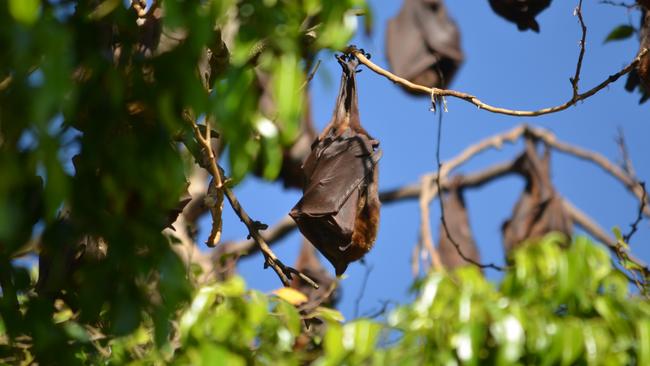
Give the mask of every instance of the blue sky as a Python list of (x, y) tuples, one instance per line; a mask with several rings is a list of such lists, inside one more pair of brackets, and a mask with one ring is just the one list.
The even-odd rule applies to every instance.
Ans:
[[(515, 109), (537, 109), (564, 103), (571, 95), (569, 77), (573, 76), (579, 50), (580, 28), (573, 11), (577, 1), (556, 1), (538, 17), (541, 33), (519, 32), (515, 26), (494, 14), (486, 1), (447, 1), (448, 11), (461, 28), (463, 49), (467, 58), (450, 88), (474, 94), (488, 104)], [(443, 161), (455, 156), (465, 147), (481, 139), (525, 123), (551, 130), (561, 140), (601, 153), (613, 162), (621, 160), (615, 140), (619, 126), (625, 135), (630, 155), (639, 179), (650, 181), (650, 132), (649, 103), (637, 105), (639, 95), (625, 92), (623, 78), (594, 96), (563, 112), (535, 118), (517, 118), (485, 112), (463, 101), (448, 98), (449, 112), (444, 114), (444, 133), (441, 148)], [(366, 70), (358, 76), (359, 99), (362, 123), (373, 136), (381, 141), (383, 157), (380, 163), (380, 189), (384, 190), (419, 181), (422, 175), (435, 170), (435, 137), (437, 117), (429, 111), (430, 103), (427, 97), (417, 98), (408, 95), (384, 78)], [(372, 269), (358, 310), (361, 315), (377, 311), (383, 301), (408, 302), (408, 289), (413, 280), (410, 270), (410, 253), (418, 238), (419, 213), (417, 201), (406, 201), (383, 206), (378, 240), (365, 260)], [(554, 153), (552, 157), (552, 176), (558, 191), (591, 216), (607, 231), (618, 224), (625, 231), (636, 216), (638, 205), (636, 200), (620, 183), (596, 166), (569, 156)], [(638, 26), (638, 12), (629, 12), (624, 8), (585, 1), (583, 13), (588, 28), (585, 58), (581, 76), (581, 91), (589, 89), (631, 61), (638, 49), (638, 39), (602, 44), (605, 37), (617, 25), (631, 23)], [(511, 177), (496, 181), (482, 188), (465, 192), (470, 215), (470, 223), (484, 262), (503, 263), (500, 228), (509, 215), (523, 185), (522, 179)], [(236, 189), (237, 196), (253, 218), (272, 225), (283, 217), (299, 199), (300, 191), (284, 191), (280, 184), (271, 184), (250, 177)], [(338, 87), (340, 68), (331, 55), (323, 52), (319, 57), (323, 62), (312, 83), (314, 120), (320, 130), (330, 119)], [(360, 34), (351, 42), (372, 54), (374, 63), (388, 68), (384, 50), (384, 33), (387, 19), (395, 15), (402, 4), (399, 0), (370, 1), (374, 14), (374, 30), (370, 38)], [(279, 287), (281, 283), (270, 269), (263, 270), (261, 255), (241, 259), (239, 270), (251, 287), (266, 291)], [(343, 296), (339, 306), (347, 319), (352, 318), (366, 268), (356, 263), (350, 266), (342, 283)], [(457, 171), (467, 173), (513, 158), (521, 151), (522, 145), (518, 144), (479, 155)], [(287, 265), (294, 262), (301, 244), (300, 235), (297, 231), (272, 247)], [(631, 242), (634, 253), (650, 263), (650, 226), (645, 219)], [(224, 241), (245, 238), (245, 228), (227, 208), (224, 212)], [(436, 240), (439, 218), (438, 204), (432, 204), (432, 229)], [(202, 220), (201, 243), (208, 235), (208, 218)], [(486, 276), (498, 282), (500, 273), (488, 270)], [(324, 263), (327, 269), (334, 272), (329, 263)]]

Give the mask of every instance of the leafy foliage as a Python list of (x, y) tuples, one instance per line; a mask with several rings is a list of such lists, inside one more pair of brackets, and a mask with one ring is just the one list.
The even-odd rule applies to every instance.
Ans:
[(433, 272), (414, 286), (418, 295), (413, 303), (403, 305), (388, 314), (386, 323), (365, 318), (343, 324), (319, 309), (317, 316), (325, 320), (327, 327), (320, 335), (311, 333), (311, 346), (305, 346), (304, 319), (312, 318), (278, 296), (245, 289), (244, 281), (237, 277), (225, 282), (208, 285), (197, 289), (190, 305), (175, 316), (174, 337), (162, 346), (157, 346), (147, 322), (126, 337), (112, 338), (92, 337), (92, 328), (80, 325), (67, 309), (60, 311), (54, 316), (77, 347), (76, 356), (79, 360), (117, 364), (168, 363), (191, 364), (279, 364), (296, 365), (308, 361), (317, 365), (364, 364), (390, 365), (398, 363), (413, 364), (570, 364), (611, 365), (646, 364), (650, 359), (650, 304), (646, 299), (629, 294), (627, 279), (612, 265), (607, 251), (581, 236), (567, 249), (558, 236), (551, 235), (539, 242), (524, 246), (515, 253), (513, 263), (498, 287), (487, 281), (474, 266), (463, 267), (452, 273)]
[[(300, 89), (303, 84), (307, 57), (324, 48), (341, 48), (354, 32), (344, 24), (352, 7), (366, 8), (363, 0), (329, 1), (170, 1), (158, 2), (144, 19), (122, 1), (27, 1), (4, 2), (0, 9), (0, 149), (0, 288), (0, 315), (5, 336), (0, 358), (13, 357), (7, 340), (29, 339), (31, 354), (43, 363), (73, 364), (91, 346), (81, 330), (90, 325), (106, 338), (130, 335), (130, 342), (141, 343), (143, 333), (161, 347), (169, 342), (173, 328), (169, 319), (190, 300), (192, 289), (186, 269), (167, 238), (161, 233), (185, 192), (188, 155), (201, 156), (186, 119), (211, 119), (227, 144), (231, 174), (236, 183), (259, 164), (266, 178), (276, 178), (281, 164), (281, 147), (292, 143), (298, 131), (298, 119), (303, 104)], [(269, 73), (277, 109), (267, 117), (273, 125), (272, 133), (261, 133), (257, 72)], [(34, 250), (35, 241), (40, 242), (39, 276), (31, 280), (28, 271), (14, 260)], [(230, 48), (225, 48), (223, 29), (237, 23)], [(75, 314), (75, 323), (55, 320), (62, 308)], [(316, 31), (329, 35), (315, 40)]]

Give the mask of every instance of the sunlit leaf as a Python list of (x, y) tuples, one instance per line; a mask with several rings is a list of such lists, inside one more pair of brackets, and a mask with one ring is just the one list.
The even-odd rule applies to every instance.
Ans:
[(40, 11), (40, 0), (9, 0), (8, 4), (11, 15), (18, 21), (24, 24), (28, 25), (32, 25), (38, 18)]
[(308, 301), (308, 297), (301, 292), (295, 289), (288, 287), (282, 287), (273, 291), (272, 293), (282, 299), (295, 306), (296, 306)]

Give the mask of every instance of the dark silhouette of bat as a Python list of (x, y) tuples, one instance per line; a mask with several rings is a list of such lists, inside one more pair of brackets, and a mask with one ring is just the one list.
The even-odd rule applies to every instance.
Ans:
[[(639, 87), (641, 94), (640, 104), (646, 102), (650, 97), (650, 55), (646, 55), (640, 62), (635, 69), (630, 72), (627, 79), (625, 87), (630, 92)], [(642, 11), (640, 31), (640, 50), (644, 48), (650, 49), (650, 12), (647, 8)]]
[(405, 0), (398, 15), (389, 20), (386, 35), (387, 58), (394, 73), (415, 83), (432, 87), (447, 87), (463, 60), (464, 56), (460, 46), (460, 35), (457, 25), (448, 15), (442, 0)]
[(328, 293), (335, 280), (322, 265), (318, 258), (313, 245), (306, 239), (304, 239), (301, 248), (300, 253), (293, 267), (319, 284), (319, 289), (315, 288), (298, 277), (294, 277), (291, 283), (291, 287), (298, 290), (307, 296), (310, 302), (315, 302), (314, 307), (322, 305), (330, 307), (335, 305), (338, 298), (336, 290), (328, 295)]
[(525, 31), (530, 29), (536, 32), (540, 31), (539, 25), (535, 18), (536, 16), (550, 5), (551, 0), (489, 0), (490, 5), (495, 13), (508, 20), (516, 24), (520, 31)]
[(535, 144), (531, 139), (527, 139), (525, 151), (515, 162), (515, 170), (522, 175), (526, 181), (526, 186), (515, 206), (511, 218), (503, 224), (502, 230), (505, 249), (508, 253), (527, 239), (539, 238), (550, 232), (555, 231), (565, 234), (569, 238), (572, 232), (572, 220), (563, 208), (562, 199), (552, 185), (550, 175), (550, 152), (547, 146), (542, 160), (537, 153)]
[(289, 213), (303, 234), (333, 265), (337, 275), (343, 274), (349, 263), (362, 258), (371, 248), (376, 237), (379, 219), (379, 202), (377, 188), (378, 172), (377, 163), (380, 158), (379, 142), (368, 135), (360, 123), (355, 78), (358, 61), (350, 56), (337, 57), (343, 71), (339, 93), (332, 119), (313, 144), (311, 152), (303, 165), (304, 174), (306, 179), (302, 197)]
[(446, 225), (448, 230), (448, 236), (443, 225), (439, 225), (439, 252), (441, 261), (444, 267), (450, 270), (465, 265), (471, 264), (460, 255), (454, 244), (455, 242), (464, 256), (476, 262), (480, 262), (480, 255), (472, 234), (461, 186), (462, 177), (456, 176), (446, 196), (443, 200), (443, 205)]

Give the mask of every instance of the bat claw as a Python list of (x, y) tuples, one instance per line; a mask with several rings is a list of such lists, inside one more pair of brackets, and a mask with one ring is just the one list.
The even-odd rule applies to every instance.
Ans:
[(344, 246), (339, 246), (338, 249), (343, 252), (344, 251), (345, 251), (351, 247), (353, 243), (350, 243)]

